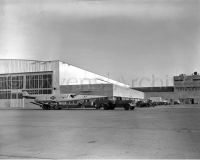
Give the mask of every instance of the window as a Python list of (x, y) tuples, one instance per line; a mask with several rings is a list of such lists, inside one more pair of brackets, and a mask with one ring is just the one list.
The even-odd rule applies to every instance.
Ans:
[(7, 91), (0, 91), (0, 99), (10, 99), (11, 97), (11, 92)]
[(45, 73), (40, 72), (36, 73), (32, 73), (26, 74), (28, 73), (20, 74), (10, 74), (4, 75), (6, 74), (0, 75), (0, 99), (20, 99), (22, 98), (22, 94), (15, 90), (18, 90), (19, 88), (19, 92), (22, 90), (26, 91), (30, 94), (52, 94), (53, 86), (52, 78), (53, 79), (52, 73)]
[(0, 89), (22, 89), (23, 87), (23, 76), (7, 76), (3, 77), (0, 77)]
[(0, 89), (7, 89), (7, 78), (5, 77), (0, 77)]
[(30, 89), (41, 88), (52, 88), (52, 75), (50, 74), (44, 74), (42, 75), (33, 75), (29, 76), (31, 75), (26, 76), (26, 89)]
[(22, 89), (23, 87), (23, 76), (12, 76), (11, 79), (11, 89)]

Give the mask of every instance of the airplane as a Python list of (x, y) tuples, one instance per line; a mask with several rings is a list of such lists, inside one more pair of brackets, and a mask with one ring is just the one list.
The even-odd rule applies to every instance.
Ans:
[(34, 102), (29, 102), (41, 107), (44, 110), (56, 110), (66, 108), (80, 108), (91, 107), (95, 107), (96, 109), (100, 109), (99, 106), (96, 105), (95, 101), (98, 100), (98, 101), (102, 100), (106, 100), (108, 97), (105, 96), (91, 95), (73, 94), (75, 93), (67, 94), (59, 94), (41, 95), (31, 95), (26, 91), (22, 91), (22, 94), (23, 98), (30, 99), (34, 99)]

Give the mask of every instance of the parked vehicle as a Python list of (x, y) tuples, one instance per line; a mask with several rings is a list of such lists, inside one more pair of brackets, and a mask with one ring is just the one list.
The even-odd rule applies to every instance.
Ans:
[(155, 106), (158, 105), (168, 105), (171, 103), (168, 101), (161, 98), (163, 97), (151, 97), (149, 98)]
[(137, 102), (136, 105), (138, 107), (149, 107), (154, 106), (154, 105), (151, 100), (141, 100)]
[(180, 101), (178, 100), (174, 100), (174, 104), (176, 105), (180, 104)]
[(109, 98), (110, 97), (102, 99), (98, 99), (93, 103), (95, 103), (95, 107), (96, 109), (100, 109), (103, 108), (105, 110), (114, 110), (115, 108), (119, 108), (123, 107), (126, 110), (134, 110), (136, 105), (135, 104), (133, 100), (124, 100), (120, 97), (111, 97)]

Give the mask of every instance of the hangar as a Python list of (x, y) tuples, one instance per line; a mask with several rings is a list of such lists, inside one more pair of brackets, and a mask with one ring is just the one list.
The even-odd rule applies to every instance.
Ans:
[(74, 93), (78, 94), (80, 93), (98, 95), (103, 95), (111, 97), (132, 98), (144, 98), (143, 92), (132, 89), (127, 85), (114, 80), (108, 78), (85, 70), (62, 61), (57, 60), (51, 61), (28, 60), (20, 59), (0, 59), (0, 107), (23, 107), (27, 106), (26, 100), (23, 99), (22, 95), (22, 91), (26, 91), (30, 94), (34, 95), (53, 94), (57, 94)]

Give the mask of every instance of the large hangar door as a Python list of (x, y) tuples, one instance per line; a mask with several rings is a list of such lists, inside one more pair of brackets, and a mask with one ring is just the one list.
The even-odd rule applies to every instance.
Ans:
[(48, 71), (44, 72), (36, 72), (20, 73), (0, 74), (0, 107), (11, 107), (9, 108), (16, 107), (27, 107), (25, 106), (24, 105), (24, 100), (22, 96), (22, 91), (26, 91), (30, 94), (32, 95), (45, 94), (52, 94), (53, 90), (53, 72), (51, 71)]

